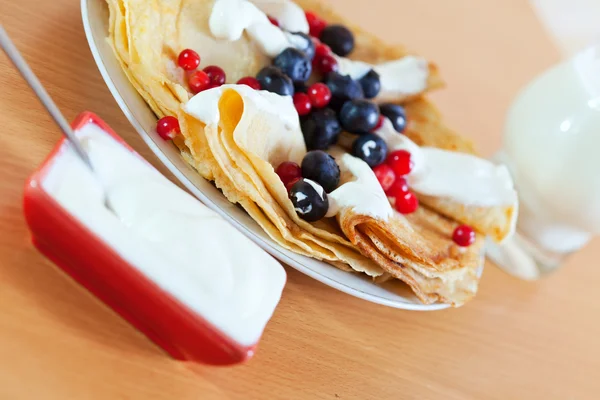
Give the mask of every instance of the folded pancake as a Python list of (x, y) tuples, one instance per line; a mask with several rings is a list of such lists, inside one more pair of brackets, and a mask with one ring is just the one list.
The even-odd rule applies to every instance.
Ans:
[[(417, 192), (420, 202), (444, 215), (462, 223), (469, 225), (479, 232), (492, 238), (497, 241), (501, 241), (511, 235), (514, 230), (518, 213), (518, 205), (516, 193), (513, 189), (514, 194), (513, 200), (500, 205), (488, 206), (480, 206), (461, 203), (449, 198), (439, 197), (422, 194)], [(405, 135), (420, 146), (427, 146), (474, 155), (478, 155), (471, 142), (449, 128), (444, 123), (439, 112), (432, 103), (423, 98), (405, 104), (408, 119), (408, 123)], [(456, 179), (461, 179), (457, 175)]]
[[(383, 272), (373, 261), (362, 255), (342, 233), (334, 219), (325, 219), (311, 224), (299, 218), (288, 196), (287, 191), (273, 167), (284, 161), (301, 162), (306, 150), (297, 115), (290, 99), (263, 91), (259, 92), (242, 85), (225, 85), (201, 93), (186, 104), (180, 115), (182, 132), (194, 163), (205, 177), (212, 179), (215, 183), (231, 201), (240, 203), (274, 240), (287, 249), (341, 266), (348, 270), (347, 264), (354, 270), (373, 276), (380, 276)], [(211, 160), (209, 169), (203, 165), (207, 159)]]
[(476, 294), (478, 282), (477, 272), (481, 262), (483, 237), (478, 235), (475, 243), (467, 248), (460, 247), (453, 242), (452, 233), (459, 224), (421, 205), (415, 213), (405, 216), (393, 211), (375, 175), (367, 164), (338, 148), (331, 151), (341, 169), (341, 186), (330, 194), (330, 214), (336, 213), (342, 231), (360, 250), (363, 254), (376, 261), (379, 266), (390, 275), (407, 283), (423, 303), (429, 304), (437, 301), (459, 306), (463, 304)]

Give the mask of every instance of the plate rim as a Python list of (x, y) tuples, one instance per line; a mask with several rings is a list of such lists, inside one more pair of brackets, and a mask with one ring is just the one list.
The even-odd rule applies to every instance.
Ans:
[[(271, 244), (257, 236), (244, 225), (216, 204), (187, 178), (183, 173), (167, 156), (152, 139), (134, 116), (129, 106), (114, 83), (95, 42), (89, 17), (88, 2), (101, 0), (80, 0), (82, 21), (87, 43), (97, 67), (111, 95), (125, 116), (136, 132), (155, 155), (190, 193), (208, 207), (226, 220), (265, 251), (294, 269), (326, 285), (352, 296), (363, 300), (393, 308), (411, 311), (435, 311), (451, 308), (449, 304), (438, 303), (430, 304), (419, 304), (388, 299), (371, 294), (337, 281), (314, 270), (298, 261), (291, 258), (280, 250), (280, 245), (276, 243)], [(482, 255), (482, 262), (477, 275), (481, 275), (484, 267), (484, 260)]]

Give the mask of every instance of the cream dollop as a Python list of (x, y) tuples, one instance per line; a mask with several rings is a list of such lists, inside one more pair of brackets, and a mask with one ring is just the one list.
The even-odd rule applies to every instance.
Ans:
[(309, 26), (303, 9), (293, 2), (289, 0), (251, 0), (254, 4), (266, 14), (271, 16), (277, 20), (281, 28), (282, 28), (290, 32), (300, 32), (308, 34), (309, 32)]
[(269, 21), (265, 13), (249, 1), (245, 0), (216, 0), (209, 19), (209, 26), (211, 33), (215, 38), (233, 41), (240, 39), (245, 30), (250, 37), (261, 49), (265, 54), (272, 58), (276, 57), (280, 53), (287, 48), (293, 46), (284, 32)]
[[(161, 288), (234, 340), (244, 345), (252, 345), (256, 343), (278, 302), (285, 282), (285, 272), (280, 264), (214, 212), (169, 181), (143, 160), (119, 144), (99, 127), (90, 122), (77, 134), (94, 167), (94, 175), (66, 144), (57, 157), (42, 184), (45, 191), (70, 213), (118, 253), (122, 258)], [(111, 206), (110, 211), (105, 204), (105, 196)]]
[(444, 150), (432, 147), (420, 147), (407, 137), (395, 131), (390, 120), (385, 118), (382, 126), (376, 133), (388, 144), (388, 151), (403, 150), (409, 151), (414, 165), (413, 169), (407, 177), (408, 184), (415, 192), (430, 196), (450, 198), (462, 204), (480, 206), (496, 206), (518, 204), (517, 196), (512, 179), (508, 170), (504, 165), (497, 165), (487, 160), (468, 154)]
[(403, 96), (416, 94), (421, 92), (426, 89), (429, 75), (429, 66), (427, 61), (423, 58), (412, 56), (407, 56), (396, 60), (374, 65), (360, 61), (356, 61), (341, 57), (336, 56), (339, 68), (339, 74), (348, 75), (354, 79), (360, 79), (372, 69), (380, 75), (381, 89), (378, 97), (383, 98), (397, 96)]
[(242, 98), (253, 103), (256, 108), (270, 116), (278, 119), (282, 121), (288, 129), (300, 129), (299, 117), (295, 109), (291, 96), (281, 96), (275, 93), (264, 91), (258, 91), (251, 88), (246, 85), (232, 84), (226, 84), (221, 86), (200, 92), (191, 98), (183, 107), (185, 112), (208, 125), (218, 123), (220, 119), (219, 100), (225, 90), (233, 90), (240, 94)]
[(333, 191), (328, 195), (329, 207), (326, 217), (332, 217), (339, 213), (342, 208), (348, 207), (352, 209), (358, 214), (371, 216), (376, 219), (387, 220), (393, 215), (393, 211), (385, 193), (371, 168), (364, 161), (349, 154), (345, 153), (336, 160), (340, 168), (342, 175), (346, 172), (349, 172), (357, 179), (343, 184)]

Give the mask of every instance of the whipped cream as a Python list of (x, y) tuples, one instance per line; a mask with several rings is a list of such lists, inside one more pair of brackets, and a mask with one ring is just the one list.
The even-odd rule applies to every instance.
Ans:
[(293, 47), (285, 33), (269, 21), (267, 15), (248, 0), (216, 0), (209, 19), (209, 26), (211, 33), (215, 38), (233, 41), (240, 39), (244, 32), (260, 47), (261, 51), (271, 58), (275, 57), (288, 47)]
[(262, 90), (258, 91), (246, 85), (232, 84), (226, 84), (221, 86), (200, 92), (191, 98), (183, 107), (185, 112), (208, 125), (218, 124), (220, 120), (219, 101), (224, 91), (229, 90), (233, 90), (240, 94), (245, 101), (249, 101), (256, 108), (267, 115), (282, 121), (287, 129), (300, 129), (299, 117), (293, 103), (292, 96), (281, 96), (275, 93)]
[(374, 65), (365, 62), (352, 60), (335, 55), (339, 68), (338, 72), (343, 75), (347, 75), (356, 80), (362, 78), (372, 69), (380, 75), (381, 89), (378, 97), (383, 98), (412, 95), (422, 92), (427, 88), (427, 82), (429, 75), (429, 66), (427, 61), (423, 58), (412, 56), (407, 56), (396, 60)]
[[(94, 175), (66, 144), (42, 183), (43, 189), (83, 224), (112, 248), (127, 262), (163, 289), (231, 338), (243, 345), (252, 345), (256, 343), (279, 301), (286, 277), (282, 266), (215, 213), (161, 175), (143, 160), (119, 144), (96, 125), (89, 123), (77, 133), (94, 166)], [(112, 210), (107, 209), (104, 203), (105, 195)]]
[(406, 136), (395, 131), (390, 120), (385, 118), (382, 127), (375, 132), (386, 142), (389, 151), (405, 150), (411, 153), (411, 158), (414, 164), (412, 171), (407, 177), (408, 185), (417, 193), (438, 197), (449, 198), (462, 204), (477, 206), (500, 206), (518, 204), (517, 195), (508, 169), (503, 165), (497, 165), (489, 161), (469, 154), (444, 150), (432, 147), (420, 147)]
[(385, 193), (371, 168), (364, 161), (347, 153), (336, 159), (338, 163), (342, 175), (349, 172), (357, 179), (343, 184), (333, 191), (328, 195), (329, 207), (326, 217), (332, 217), (338, 214), (341, 209), (348, 207), (352, 209), (357, 213), (363, 215), (367, 215), (380, 220), (387, 220), (393, 215), (393, 211)]
[(309, 26), (303, 9), (293, 2), (288, 0), (251, 0), (260, 10), (274, 18), (278, 21), (280, 27), (290, 32), (299, 32), (307, 34), (309, 33)]

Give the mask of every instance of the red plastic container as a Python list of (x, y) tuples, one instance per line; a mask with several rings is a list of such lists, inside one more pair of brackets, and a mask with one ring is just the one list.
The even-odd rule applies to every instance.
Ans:
[[(177, 359), (216, 365), (229, 365), (242, 362), (253, 356), (256, 345), (244, 346), (234, 341), (158, 286), (123, 259), (101, 239), (95, 235), (45, 192), (41, 185), (56, 157), (66, 142), (62, 139), (41, 166), (36, 170), (26, 183), (24, 194), (24, 214), (32, 234), (32, 239), (36, 248), (65, 272), (99, 298), (172, 356)], [(96, 124), (125, 147), (135, 153), (109, 126), (93, 113), (85, 112), (78, 116), (71, 125), (75, 131), (89, 123)]]

